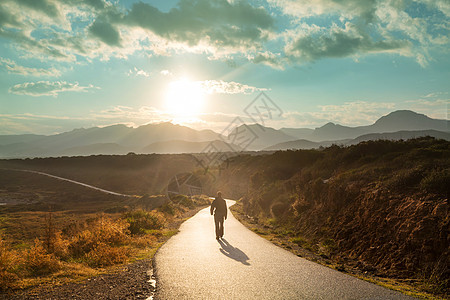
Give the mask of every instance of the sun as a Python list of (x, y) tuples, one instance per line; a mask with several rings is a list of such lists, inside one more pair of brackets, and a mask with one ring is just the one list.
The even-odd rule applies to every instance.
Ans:
[(195, 118), (199, 114), (200, 114), (203, 108), (205, 97), (205, 93), (200, 82), (192, 81), (186, 78), (183, 78), (178, 80), (169, 82), (165, 97), (165, 107), (168, 113), (173, 116), (175, 120), (180, 121), (187, 120)]

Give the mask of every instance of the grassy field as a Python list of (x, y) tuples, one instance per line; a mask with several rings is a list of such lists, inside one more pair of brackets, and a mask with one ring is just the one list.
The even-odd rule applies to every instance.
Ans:
[(111, 195), (82, 186), (41, 175), (18, 171), (0, 170), (0, 203), (7, 203), (0, 206), (0, 290), (21, 289), (38, 285), (57, 284), (73, 281), (78, 281), (97, 274), (114, 270), (115, 266), (130, 262), (136, 259), (151, 257), (159, 246), (172, 235), (177, 232), (177, 228), (187, 215), (210, 203), (208, 197), (197, 197), (189, 198), (182, 196), (174, 203), (164, 195), (124, 197)]

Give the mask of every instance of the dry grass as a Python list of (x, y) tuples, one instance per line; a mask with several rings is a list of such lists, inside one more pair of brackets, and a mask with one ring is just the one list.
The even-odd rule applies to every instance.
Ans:
[(20, 263), (21, 258), (16, 251), (10, 249), (10, 247), (7, 242), (3, 239), (0, 234), (0, 290), (15, 287), (17, 281), (18, 281), (19, 277), (17, 274), (19, 270), (17, 267)]
[(48, 253), (44, 247), (42, 241), (36, 239), (33, 246), (28, 250), (26, 254), (26, 258), (24, 263), (26, 268), (30, 273), (31, 276), (38, 276), (50, 274), (55, 272), (60, 269), (61, 265), (59, 259), (52, 253)]
[(112, 246), (102, 242), (100, 242), (88, 253), (85, 256), (87, 262), (89, 266), (96, 267), (104, 267), (122, 263), (126, 262), (130, 254), (129, 248), (123, 247)]
[[(171, 209), (169, 213), (156, 210), (150, 211), (139, 209), (122, 214), (100, 214), (90, 218), (80, 218), (61, 230), (59, 224), (65, 224), (57, 221), (62, 217), (60, 213), (48, 213), (39, 216), (41, 237), (29, 242), (23, 240), (13, 245), (0, 236), (0, 290), (23, 288), (45, 284), (58, 284), (73, 281), (78, 281), (105, 271), (111, 266), (118, 265), (137, 259), (151, 257), (164, 241), (177, 232), (177, 227), (186, 216), (182, 213), (196, 210), (190, 210), (180, 204), (170, 204)], [(198, 199), (193, 202), (201, 207), (210, 203)]]

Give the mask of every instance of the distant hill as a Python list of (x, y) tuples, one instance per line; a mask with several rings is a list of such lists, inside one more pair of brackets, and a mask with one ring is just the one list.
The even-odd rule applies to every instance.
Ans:
[(324, 143), (331, 143), (328, 146), (332, 144), (332, 142), (314, 142), (307, 140), (302, 139), (298, 140), (280, 143), (264, 148), (263, 150), (271, 151), (274, 150), (279, 150), (300, 149), (316, 149), (320, 147), (320, 146), (324, 146)]
[(349, 139), (354, 138), (363, 134), (369, 133), (371, 131), (364, 128), (358, 127), (350, 127), (332, 123), (330, 122), (321, 127), (315, 129), (311, 136), (311, 141), (321, 141), (334, 140)]
[(407, 110), (399, 110), (388, 114), (377, 120), (374, 124), (366, 126), (350, 127), (330, 122), (320, 127), (314, 129), (302, 128), (282, 128), (278, 130), (258, 124), (241, 125), (223, 136), (211, 130), (196, 130), (185, 126), (173, 124), (169, 122), (145, 125), (134, 128), (121, 124), (104, 127), (83, 128), (49, 136), (28, 134), (22, 135), (0, 135), (0, 158), (45, 157), (66, 155), (71, 156), (97, 154), (124, 154), (129, 152), (142, 153), (178, 153), (201, 152), (211, 141), (218, 151), (225, 151), (230, 146), (236, 151), (246, 150), (251, 151), (285, 149), (307, 149), (334, 144), (355, 143), (359, 141), (374, 139), (406, 139), (426, 135), (447, 139), (445, 133), (449, 133), (450, 121), (433, 119), (425, 115)]
[(378, 119), (374, 124), (366, 126), (350, 127), (332, 123), (328, 123), (321, 127), (315, 129), (312, 134), (308, 137), (306, 139), (317, 142), (322, 141), (333, 140), (352, 139), (365, 134), (374, 133), (385, 133), (403, 131), (410, 131), (433, 130), (445, 132), (449, 130), (450, 121), (446, 120), (433, 119), (421, 114), (407, 110), (399, 110), (391, 113)]
[(285, 133), (279, 130), (274, 129), (269, 127), (265, 127), (259, 124), (251, 124), (249, 125), (241, 125), (231, 132), (228, 136), (227, 142), (238, 145), (242, 147), (246, 150), (260, 150), (268, 146), (279, 143), (295, 140), (296, 138)]
[(358, 128), (368, 128), (368, 131), (373, 132), (385, 132), (408, 131), (412, 131), (423, 130), (427, 129), (441, 131), (445, 132), (450, 130), (450, 121), (446, 120), (441, 120), (429, 118), (427, 115), (421, 114), (408, 110), (398, 110), (400, 111), (395, 111), (387, 115), (380, 118), (372, 125), (364, 127), (364, 125)]
[(310, 139), (310, 136), (313, 134), (314, 130), (315, 129), (305, 128), (281, 128), (280, 131), (290, 136), (294, 137), (298, 139)]
[(450, 141), (450, 133), (433, 130), (423, 130), (421, 131), (402, 131), (386, 133), (374, 133), (362, 135), (354, 139), (348, 139), (332, 141), (313, 142), (308, 140), (304, 140), (304, 139), (280, 143), (267, 147), (262, 150), (272, 151), (277, 150), (300, 149), (317, 149), (320, 147), (328, 147), (334, 144), (339, 145), (352, 145), (357, 144), (364, 141), (375, 140), (390, 140), (394, 141), (403, 140), (428, 136), (449, 141)]
[(0, 135), (0, 146), (2, 145), (6, 145), (18, 143), (25, 143), (32, 142), (36, 141), (45, 137), (45, 135), (25, 134), (21, 135)]
[(193, 142), (178, 140), (170, 141), (159, 142), (153, 143), (143, 148), (140, 152), (145, 154), (150, 153), (165, 153), (169, 154), (192, 153), (198, 153), (202, 152), (207, 151), (206, 149), (212, 150), (216, 150), (219, 152), (228, 152), (233, 150), (231, 149), (235, 149), (242, 150), (236, 145), (230, 146), (230, 145), (220, 140), (217, 140), (209, 142)]
[(49, 136), (37, 135), (6, 135), (0, 136), (0, 157), (6, 158), (23, 157), (75, 156), (80, 155), (103, 154), (125, 154), (129, 152), (135, 152), (140, 153), (141, 149), (153, 143), (175, 140), (183, 140), (189, 142), (208, 142), (220, 139), (220, 135), (211, 130), (196, 130), (188, 127), (165, 122), (167, 123), (152, 124), (144, 125), (137, 128), (128, 127), (122, 124), (103, 127), (99, 127), (75, 129), (69, 132)]
[(164, 123), (143, 125), (135, 129), (129, 134), (118, 140), (118, 143), (122, 145), (127, 145), (131, 147), (135, 147), (142, 148), (152, 143), (164, 141), (180, 140), (194, 142), (204, 142), (219, 139), (221, 135), (211, 130), (197, 130), (184, 126), (173, 124), (169, 122)]
[(422, 130), (420, 131), (403, 131), (384, 133), (375, 133), (363, 135), (356, 138), (346, 143), (348, 145), (353, 144), (357, 144), (363, 141), (376, 140), (390, 140), (394, 141), (403, 140), (428, 136), (433, 137), (437, 139), (441, 139), (445, 140), (450, 141), (450, 132), (445, 132), (434, 130)]
[(121, 155), (126, 154), (131, 151), (127, 148), (122, 146), (115, 143), (95, 143), (97, 144), (92, 144), (84, 146), (76, 147), (72, 147), (60, 152), (63, 156), (79, 156), (96, 155), (100, 154), (113, 155)]

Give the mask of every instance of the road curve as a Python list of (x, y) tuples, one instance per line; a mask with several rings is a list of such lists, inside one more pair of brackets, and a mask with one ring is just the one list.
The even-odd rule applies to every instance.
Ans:
[[(369, 283), (298, 257), (260, 237), (246, 228), (229, 213), (225, 225), (224, 241), (217, 242), (215, 238), (213, 217), (209, 213), (209, 208), (206, 208), (180, 226), (180, 232), (159, 249), (155, 257), (155, 272), (157, 280), (157, 291), (155, 299), (334, 299), (414, 299), (400, 293)], [(227, 200), (229, 206), (235, 202)]]
[(22, 169), (3, 169), (3, 168), (0, 170), (15, 171), (25, 172), (32, 173), (42, 175), (54, 178), (60, 180), (83, 186), (92, 189), (105, 193), (117, 196), (128, 197), (137, 197), (133, 195), (128, 195), (115, 192), (107, 190), (97, 187), (84, 183), (69, 179), (50, 174), (38, 171)]

